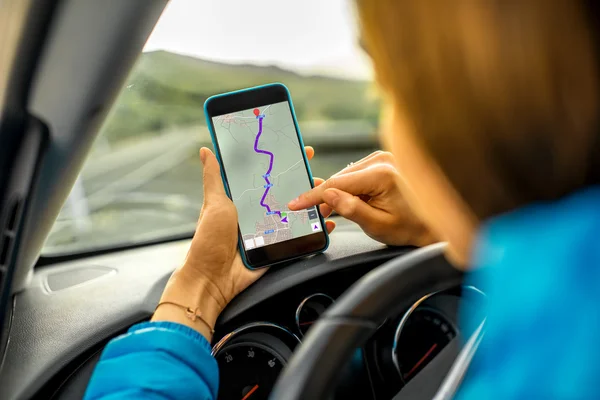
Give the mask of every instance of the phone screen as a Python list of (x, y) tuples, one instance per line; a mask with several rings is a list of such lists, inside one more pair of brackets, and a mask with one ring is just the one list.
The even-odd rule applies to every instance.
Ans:
[(316, 207), (298, 211), (290, 211), (286, 203), (312, 188), (289, 102), (284, 101), (211, 117), (231, 197), (237, 209), (242, 244), (246, 252), (323, 231)]

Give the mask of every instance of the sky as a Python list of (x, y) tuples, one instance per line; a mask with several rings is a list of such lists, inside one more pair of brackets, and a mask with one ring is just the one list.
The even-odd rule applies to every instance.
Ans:
[(206, 59), (224, 62), (266, 65), (272, 64), (306, 74), (319, 73), (368, 80), (372, 75), (370, 63), (362, 50), (358, 47), (356, 21), (351, 0), (171, 0), (167, 6), (143, 51), (164, 50)]

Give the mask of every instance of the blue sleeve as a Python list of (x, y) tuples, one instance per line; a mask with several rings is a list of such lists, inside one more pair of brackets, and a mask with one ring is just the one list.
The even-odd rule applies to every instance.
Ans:
[(218, 365), (210, 353), (210, 344), (202, 335), (188, 327), (170, 322), (149, 322), (133, 326), (127, 333), (110, 341), (104, 350), (100, 360), (94, 371), (86, 392), (85, 399), (162, 399), (216, 399), (218, 391)]

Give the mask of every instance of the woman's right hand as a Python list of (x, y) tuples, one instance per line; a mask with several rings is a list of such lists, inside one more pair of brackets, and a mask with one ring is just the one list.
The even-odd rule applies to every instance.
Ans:
[(311, 190), (303, 194), (288, 204), (291, 211), (300, 210), (320, 204), (321, 213), (327, 218), (333, 211), (346, 218), (357, 223), (368, 236), (380, 242), (390, 245), (409, 245), (422, 246), (434, 243), (436, 239), (430, 231), (410, 209), (401, 192), (401, 178), (395, 166), (394, 156), (390, 152), (377, 151), (345, 168)]

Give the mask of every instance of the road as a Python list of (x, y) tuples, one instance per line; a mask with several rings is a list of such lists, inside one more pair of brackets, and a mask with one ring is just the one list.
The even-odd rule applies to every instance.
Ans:
[[(212, 147), (206, 127), (189, 127), (158, 136), (149, 136), (142, 141), (128, 143), (103, 153), (99, 152), (91, 154), (80, 176), (81, 187), (80, 194), (64, 206), (46, 245), (45, 252), (65, 252), (118, 243), (134, 242), (194, 229), (202, 201), (202, 173), (197, 150), (202, 146)], [(345, 122), (337, 126), (325, 123), (302, 124), (305, 143), (315, 146), (317, 155), (310, 165), (314, 175), (327, 178), (350, 162), (358, 160), (378, 148), (371, 132), (349, 132), (348, 126), (361, 126)], [(77, 224), (75, 220), (82, 217), (75, 213), (72, 204), (79, 204), (84, 201), (89, 214), (87, 223)], [(324, 135), (322, 130), (327, 128), (330, 134)]]

